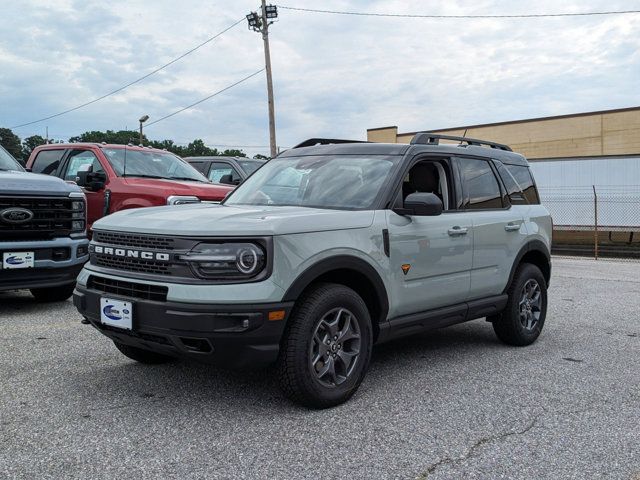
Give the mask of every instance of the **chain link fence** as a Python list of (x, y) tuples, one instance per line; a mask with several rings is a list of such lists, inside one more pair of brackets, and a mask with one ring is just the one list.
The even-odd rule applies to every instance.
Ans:
[(640, 185), (634, 186), (603, 186), (594, 185), (590, 186), (555, 187), (539, 187), (541, 200), (551, 213), (554, 224), (552, 251), (556, 254), (590, 256), (596, 258), (618, 258), (636, 261), (640, 260)]

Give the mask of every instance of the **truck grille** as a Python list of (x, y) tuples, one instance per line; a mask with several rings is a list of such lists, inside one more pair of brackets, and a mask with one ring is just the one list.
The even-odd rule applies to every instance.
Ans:
[(96, 242), (113, 245), (135, 247), (164, 250), (174, 250), (174, 239), (157, 236), (147, 235), (128, 234), (103, 231), (94, 231), (93, 238)]
[(67, 236), (71, 233), (72, 213), (72, 199), (65, 197), (61, 198), (15, 197), (0, 197), (0, 211), (8, 208), (17, 207), (27, 209), (33, 213), (33, 218), (24, 223), (11, 223), (0, 220), (0, 238), (13, 241), (47, 239), (56, 237)]
[(96, 290), (102, 293), (144, 300), (149, 300), (153, 301), (166, 302), (168, 291), (168, 287), (162, 286), (143, 284), (107, 278), (91, 275), (88, 280), (87, 285), (88, 289)]
[(144, 273), (159, 275), (171, 275), (172, 273), (170, 267), (167, 263), (157, 262), (128, 258), (124, 258), (108, 256), (100, 256), (96, 255), (95, 259), (92, 263), (101, 267)]

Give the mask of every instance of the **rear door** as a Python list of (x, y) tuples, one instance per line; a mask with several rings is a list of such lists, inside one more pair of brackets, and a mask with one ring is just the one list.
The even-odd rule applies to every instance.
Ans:
[(39, 151), (30, 166), (32, 172), (56, 176), (59, 176), (60, 169), (66, 149), (44, 149)]
[(522, 211), (511, 206), (507, 193), (497, 175), (495, 165), (487, 159), (466, 157), (457, 157), (456, 161), (460, 174), (463, 192), (463, 208), (469, 215), (473, 225), (474, 244), (469, 299), (479, 299), (502, 293), (507, 283), (512, 266), (517, 254), (526, 241), (527, 234)]

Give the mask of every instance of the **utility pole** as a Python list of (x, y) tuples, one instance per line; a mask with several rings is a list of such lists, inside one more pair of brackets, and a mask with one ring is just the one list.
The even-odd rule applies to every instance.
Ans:
[(268, 28), (277, 16), (277, 5), (266, 5), (266, 0), (261, 0), (261, 13), (259, 16), (256, 12), (252, 12), (246, 16), (250, 28), (257, 32), (261, 33), (263, 38), (267, 84), (269, 122), (270, 146), (270, 153), (272, 158), (277, 155), (276, 137), (275, 128), (275, 114), (272, 75), (268, 32)]

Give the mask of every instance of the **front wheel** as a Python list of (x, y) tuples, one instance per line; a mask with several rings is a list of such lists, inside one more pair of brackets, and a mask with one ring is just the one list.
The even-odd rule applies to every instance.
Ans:
[(67, 300), (73, 293), (75, 286), (75, 282), (70, 284), (55, 287), (31, 289), (31, 293), (38, 302), (58, 302)]
[(545, 279), (539, 268), (532, 264), (524, 263), (518, 267), (508, 291), (509, 298), (505, 310), (499, 315), (492, 319), (494, 330), (499, 339), (508, 344), (518, 346), (530, 345), (537, 339), (541, 332), (545, 322), (547, 307), (547, 288)]
[(372, 341), (371, 319), (367, 308), (361, 297), (350, 288), (336, 284), (319, 284), (300, 298), (291, 316), (284, 336), (278, 361), (278, 375), (281, 388), (290, 399), (305, 406), (313, 408), (327, 408), (343, 403), (355, 393), (366, 373), (371, 355)]

